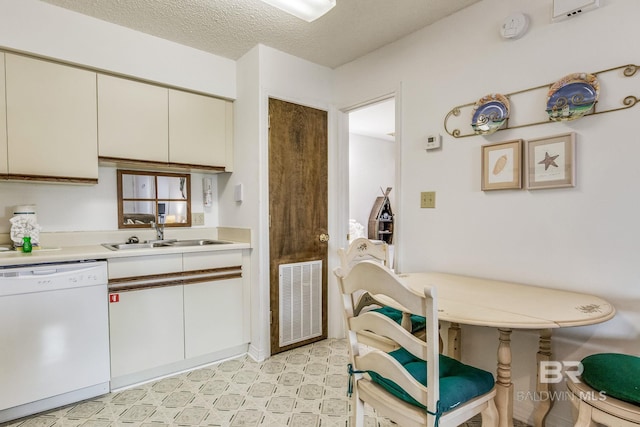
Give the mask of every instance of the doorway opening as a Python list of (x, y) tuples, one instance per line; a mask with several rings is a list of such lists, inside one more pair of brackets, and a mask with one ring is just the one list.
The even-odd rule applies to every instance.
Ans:
[[(392, 97), (366, 105), (360, 108), (348, 112), (349, 132), (349, 240), (359, 237), (366, 237), (378, 240), (384, 240), (390, 243), (390, 265), (393, 266), (394, 245), (395, 235), (380, 235), (372, 228), (378, 226), (370, 221), (381, 201), (380, 198), (387, 194), (391, 212), (395, 211), (398, 188), (396, 177), (396, 155), (397, 149), (395, 135), (395, 104), (396, 98)], [(386, 224), (386, 231), (394, 232), (393, 221), (390, 227)]]

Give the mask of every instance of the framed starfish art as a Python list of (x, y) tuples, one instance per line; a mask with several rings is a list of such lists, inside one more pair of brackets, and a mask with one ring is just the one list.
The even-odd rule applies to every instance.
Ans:
[(569, 187), (575, 187), (575, 133), (570, 133), (537, 139), (527, 140), (527, 189), (533, 190), (538, 189)]

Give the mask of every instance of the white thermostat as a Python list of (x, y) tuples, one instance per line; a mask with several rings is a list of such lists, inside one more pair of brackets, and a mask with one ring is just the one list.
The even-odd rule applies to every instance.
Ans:
[(510, 15), (504, 20), (500, 29), (500, 33), (503, 38), (508, 39), (516, 39), (522, 36), (526, 32), (528, 25), (528, 21), (527, 16), (521, 13), (517, 13)]
[(441, 144), (441, 135), (437, 134), (439, 135), (431, 135), (427, 136), (425, 147), (426, 150), (428, 150), (440, 148)]

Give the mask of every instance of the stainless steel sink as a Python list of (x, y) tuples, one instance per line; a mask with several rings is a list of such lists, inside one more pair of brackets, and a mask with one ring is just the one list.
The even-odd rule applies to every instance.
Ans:
[(101, 245), (111, 250), (145, 249), (167, 247), (181, 247), (200, 246), (222, 244), (227, 244), (232, 242), (208, 239), (203, 239), (181, 240), (172, 239), (170, 240), (161, 240), (130, 243), (106, 243)]
[(168, 242), (166, 246), (178, 246), (182, 247), (187, 246), (203, 246), (208, 245), (227, 244), (231, 242), (217, 240), (207, 239), (196, 239), (194, 240), (177, 240), (172, 242)]
[(166, 243), (158, 242), (145, 242), (141, 243), (124, 243), (104, 244), (101, 245), (112, 250), (136, 249), (146, 249), (166, 246)]

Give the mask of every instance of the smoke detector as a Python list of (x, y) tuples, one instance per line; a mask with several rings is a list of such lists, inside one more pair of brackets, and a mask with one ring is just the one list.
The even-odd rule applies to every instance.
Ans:
[(553, 0), (552, 21), (556, 22), (578, 16), (587, 11), (598, 8), (600, 0)]
[(526, 32), (528, 25), (528, 20), (527, 16), (521, 13), (517, 13), (510, 15), (504, 20), (500, 29), (500, 33), (503, 38), (508, 39), (516, 39), (522, 36)]

